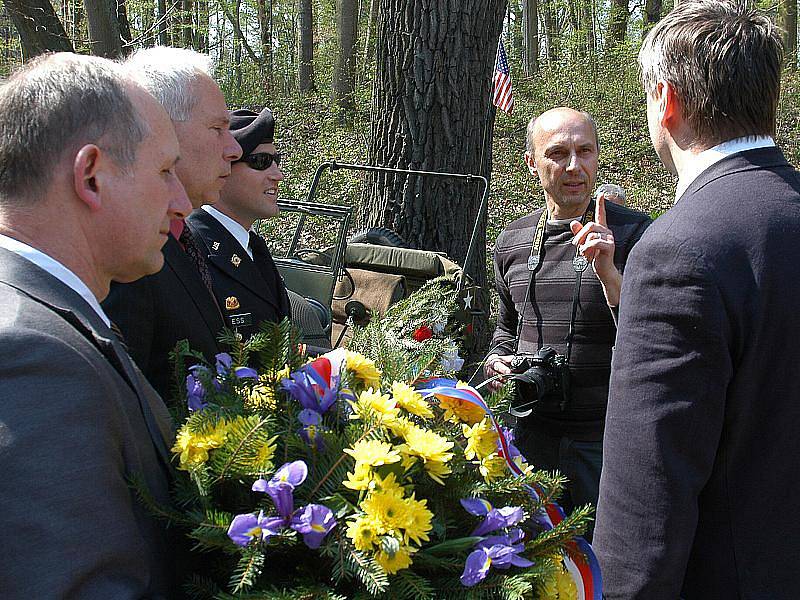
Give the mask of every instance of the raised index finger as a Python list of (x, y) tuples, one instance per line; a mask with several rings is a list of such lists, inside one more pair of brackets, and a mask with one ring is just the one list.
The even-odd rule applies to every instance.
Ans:
[(596, 203), (596, 217), (595, 222), (603, 227), (607, 227), (606, 213), (605, 200), (605, 192), (598, 195)]

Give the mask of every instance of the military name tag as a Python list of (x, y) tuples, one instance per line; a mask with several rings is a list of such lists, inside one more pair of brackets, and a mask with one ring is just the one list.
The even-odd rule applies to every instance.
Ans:
[(540, 257), (537, 255), (530, 255), (527, 262), (527, 267), (529, 271), (535, 271), (540, 263)]
[(230, 315), (230, 322), (233, 327), (243, 327), (252, 325), (253, 322), (252, 313), (240, 313), (242, 314)]
[(587, 269), (589, 263), (587, 259), (582, 255), (577, 255), (572, 259), (573, 268), (577, 273), (581, 273)]

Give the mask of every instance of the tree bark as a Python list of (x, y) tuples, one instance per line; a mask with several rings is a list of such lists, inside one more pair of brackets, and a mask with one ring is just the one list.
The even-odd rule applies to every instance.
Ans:
[(557, 31), (555, 13), (555, 8), (553, 5), (553, 0), (540, 0), (540, 4), (543, 14), (543, 20), (545, 27), (545, 32), (547, 40), (547, 59), (551, 64), (556, 62), (559, 58), (561, 53), (560, 36), (560, 32)]
[[(369, 159), (372, 164), (440, 172), (480, 174), (489, 177), (491, 170), (491, 145), (494, 111), (488, 111), (496, 49), (506, 8), (506, 0), (454, 0), (450, 2), (436, 2), (428, 0), (381, 0), (377, 63)], [(449, 180), (381, 174), (369, 179), (362, 221), (366, 225), (387, 227), (396, 231), (413, 247), (444, 252), (458, 262), (464, 262), (473, 226), (480, 217), (477, 259), (469, 266), (470, 273), (480, 283), (485, 282), (485, 221), (478, 212), (480, 198), (477, 185)]]
[(523, 31), (524, 35), (523, 56), (523, 64), (525, 75), (530, 76), (538, 72), (539, 64), (539, 38), (538, 15), (538, 0), (523, 0)]
[(49, 0), (5, 0), (6, 9), (20, 36), (23, 58), (27, 60), (40, 54), (50, 51), (61, 51), (74, 52), (73, 45)]
[(364, 55), (365, 59), (369, 59), (374, 49), (374, 45), (372, 41), (374, 37), (375, 27), (377, 26), (378, 18), (378, 11), (380, 0), (370, 0), (370, 10), (367, 25), (366, 35), (364, 37)]
[(266, 67), (265, 77), (267, 84), (267, 88), (265, 91), (268, 95), (272, 87), (273, 58), (272, 51), (272, 0), (267, 5), (267, 0), (257, 0), (257, 12), (260, 30), (261, 53)]
[(357, 0), (337, 0), (337, 25), (339, 48), (334, 76), (333, 87), (335, 102), (343, 111), (350, 111), (354, 110), (356, 44), (358, 19), (358, 7)]
[(167, 32), (168, 30), (166, 0), (157, 0), (157, 13), (158, 35), (159, 45), (165, 46), (169, 45), (169, 42)]
[(299, 0), (299, 34), (298, 87), (301, 92), (308, 92), (315, 89), (313, 57), (313, 5), (312, 0)]
[(609, 49), (613, 48), (625, 41), (626, 34), (629, 15), (629, 9), (628, 0), (611, 0), (608, 33), (606, 39), (606, 48)]
[(782, 29), (782, 34), (786, 56), (786, 67), (790, 70), (795, 70), (797, 67), (797, 57), (798, 53), (797, 38), (797, 20), (798, 4), (797, 0), (780, 0), (778, 7), (777, 25)]
[(663, 0), (646, 0), (644, 10), (644, 26), (646, 32), (651, 28), (660, 20), (663, 7)]

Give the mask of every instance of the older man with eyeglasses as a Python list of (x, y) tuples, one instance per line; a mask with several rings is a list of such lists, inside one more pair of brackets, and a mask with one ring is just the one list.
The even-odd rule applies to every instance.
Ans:
[[(243, 109), (231, 111), (231, 132), (242, 148), (242, 157), (233, 163), (230, 176), (221, 192), (219, 201), (194, 212), (186, 221), (197, 241), (203, 244), (209, 262), (215, 295), (223, 311), (226, 324), (246, 338), (259, 330), (259, 326), (263, 321), (279, 322), (302, 308), (302, 300), (295, 295), (290, 307), (290, 297), (264, 240), (251, 228), (257, 220), (278, 216), (278, 189), (284, 175), (280, 167), (280, 156), (275, 145), (275, 120), (270, 108), (265, 108), (259, 113)], [(314, 345), (323, 345), (320, 341), (314, 340)], [(321, 325), (315, 328), (321, 333)]]

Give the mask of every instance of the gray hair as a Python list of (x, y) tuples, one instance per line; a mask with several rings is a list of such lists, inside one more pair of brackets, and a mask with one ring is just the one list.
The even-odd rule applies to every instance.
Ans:
[(209, 56), (188, 49), (158, 46), (137, 51), (123, 63), (124, 67), (136, 81), (151, 93), (162, 105), (173, 121), (188, 121), (197, 101), (193, 88), (194, 83), (199, 76), (213, 77), (213, 61)]
[(96, 144), (108, 153), (119, 167), (127, 170), (135, 161), (137, 148), (150, 130), (129, 97), (130, 83), (118, 65), (106, 59), (67, 53), (58, 53), (37, 57), (18, 70), (0, 87), (0, 202), (34, 201), (46, 191), (52, 180), (54, 165), (87, 144)]
[[(526, 129), (526, 136), (525, 141), (526, 151), (533, 156), (535, 151), (534, 139), (535, 125), (538, 117), (534, 116), (529, 122)], [(589, 113), (585, 111), (577, 111), (591, 124), (595, 137), (597, 150), (600, 151), (600, 141), (599, 139), (597, 123)]]
[(666, 81), (673, 85), (683, 110), (683, 115), (696, 137), (695, 141), (707, 146), (740, 137), (774, 134), (780, 88), (780, 76), (784, 53), (778, 30), (768, 18), (749, 8), (740, 0), (693, 0), (682, 3), (659, 22), (647, 35), (639, 53), (642, 85), (651, 98), (659, 81)]

